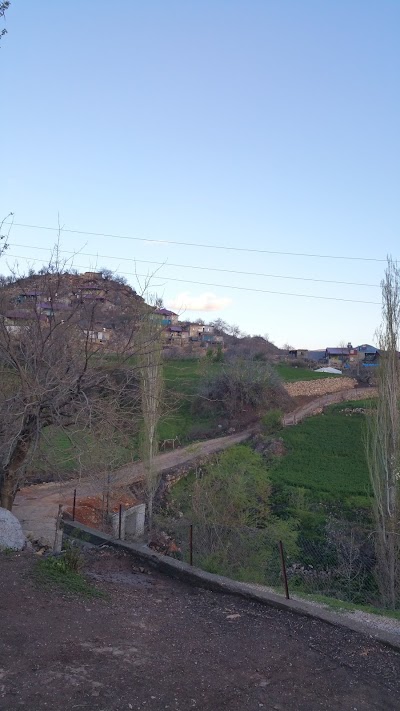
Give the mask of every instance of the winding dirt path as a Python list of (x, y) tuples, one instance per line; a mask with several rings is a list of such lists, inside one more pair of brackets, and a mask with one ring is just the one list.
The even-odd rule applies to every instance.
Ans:
[[(13, 511), (20, 521), (25, 531), (32, 533), (34, 537), (53, 544), (55, 532), (55, 523), (59, 505), (71, 505), (75, 488), (79, 498), (102, 495), (102, 483), (95, 476), (92, 479), (74, 480), (37, 485), (25, 487), (17, 494)], [(200, 442), (160, 454), (156, 457), (155, 466), (157, 472), (164, 472), (224, 450), (249, 438), (254, 429), (247, 430), (230, 435)], [(364, 399), (376, 396), (376, 388), (367, 388), (363, 389), (348, 389), (316, 398), (284, 416), (283, 422), (284, 426), (295, 425), (307, 417), (314, 415), (327, 405), (347, 400)], [(139, 462), (123, 466), (112, 474), (111, 489), (126, 490), (131, 485), (143, 479), (143, 464)]]
[[(77, 494), (79, 498), (102, 495), (102, 483), (98, 478), (80, 480), (76, 479), (65, 482), (55, 482), (25, 487), (19, 491), (15, 500), (13, 511), (20, 521), (26, 533), (31, 533), (36, 539), (40, 539), (52, 545), (54, 541), (56, 520), (59, 505), (70, 506), (72, 502), (74, 489), (77, 489)], [(250, 429), (233, 434), (193, 444), (164, 453), (158, 455), (155, 460), (155, 466), (157, 473), (185, 465), (199, 458), (206, 457), (224, 450), (249, 438), (254, 430)], [(129, 485), (142, 481), (144, 472), (142, 463), (138, 462), (124, 466), (113, 473), (111, 481), (111, 488), (125, 490)]]
[(306, 404), (299, 407), (290, 413), (286, 414), (283, 419), (284, 426), (289, 426), (297, 424), (306, 418), (318, 413), (325, 407), (329, 405), (348, 400), (363, 400), (369, 398), (377, 397), (377, 388), (363, 388), (355, 389), (351, 388), (344, 390), (327, 394), (314, 399)]

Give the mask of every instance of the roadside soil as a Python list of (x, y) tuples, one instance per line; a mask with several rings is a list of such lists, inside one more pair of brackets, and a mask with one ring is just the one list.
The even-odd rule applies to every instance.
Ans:
[(103, 547), (86, 551), (86, 572), (107, 595), (105, 599), (77, 597), (38, 584), (32, 575), (38, 557), (32, 553), (0, 555), (0, 602), (2, 622), (0, 640), (0, 710), (30, 709), (38, 711), (86, 710), (91, 711), (153, 710), (250, 711), (270, 710), (291, 711), (394, 711), (399, 708), (400, 688), (400, 655), (366, 637), (313, 620), (236, 598), (191, 587), (145, 569), (137, 569), (131, 557)]

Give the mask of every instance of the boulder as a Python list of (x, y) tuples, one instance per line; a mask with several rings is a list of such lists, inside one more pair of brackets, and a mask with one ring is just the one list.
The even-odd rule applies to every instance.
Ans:
[(26, 539), (19, 521), (11, 512), (3, 508), (0, 508), (0, 550), (5, 549), (22, 550), (26, 545)]

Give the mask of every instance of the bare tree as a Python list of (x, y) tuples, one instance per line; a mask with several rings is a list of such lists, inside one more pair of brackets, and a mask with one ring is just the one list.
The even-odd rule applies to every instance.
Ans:
[(378, 579), (384, 604), (394, 608), (400, 599), (400, 511), (399, 501), (400, 459), (400, 366), (398, 348), (400, 321), (400, 269), (390, 256), (382, 283), (382, 323), (379, 333), (379, 345), (381, 352), (378, 379), (378, 398), (376, 408), (368, 419), (368, 432), (366, 440), (366, 449), (368, 465), (374, 497), (374, 510), (376, 529), (376, 551), (378, 571)]
[[(10, 0), (4, 0), (0, 2), (0, 18), (4, 18), (6, 10), (9, 8), (10, 4)], [(7, 32), (7, 30), (8, 29), (4, 28), (0, 30), (0, 40)]]
[[(219, 318), (212, 321), (211, 320), (210, 325), (214, 327), (215, 331), (221, 334), (228, 333), (229, 328), (229, 324), (223, 320)], [(203, 324), (204, 322), (200, 319), (196, 322), (198, 322), (202, 321)]]
[[(4, 253), (8, 246), (8, 240), (12, 225), (12, 221), (8, 223), (6, 223), (7, 218), (13, 217), (13, 213), (11, 211), (6, 217), (1, 220), (0, 225), (0, 256)], [(7, 225), (8, 229), (3, 231), (5, 225)]]
[(290, 400), (276, 372), (268, 363), (237, 357), (233, 357), (228, 361), (216, 372), (211, 372), (207, 378), (201, 383), (198, 399), (196, 405), (200, 412), (216, 412), (238, 423), (242, 419), (250, 421), (271, 408), (285, 406)]
[[(111, 413), (122, 413), (127, 406), (124, 396), (134, 376), (134, 370), (127, 359), (134, 353), (134, 334), (137, 328), (137, 315), (143, 308), (143, 300), (135, 296), (132, 290), (117, 283), (108, 285), (106, 293), (101, 280), (97, 288), (82, 288), (82, 278), (63, 273), (54, 261), (39, 275), (25, 279), (16, 279), (0, 288), (0, 505), (11, 510), (17, 489), (24, 477), (24, 469), (32, 459), (44, 430), (51, 425), (78, 432), (99, 431), (100, 423), (116, 421)], [(113, 322), (111, 346), (107, 347), (97, 336), (106, 332), (102, 325), (105, 319)], [(121, 366), (120, 378), (116, 374), (118, 362)], [(111, 347), (113, 359), (108, 359)]]
[(228, 334), (232, 336), (237, 338), (241, 337), (242, 333), (238, 325), (234, 324), (230, 325), (229, 324), (228, 333)]
[(154, 300), (154, 304), (155, 308), (160, 309), (164, 308), (164, 302), (162, 297), (160, 296), (155, 296)]

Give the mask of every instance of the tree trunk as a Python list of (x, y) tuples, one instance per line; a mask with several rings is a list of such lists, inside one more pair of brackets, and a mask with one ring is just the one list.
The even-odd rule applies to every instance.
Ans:
[(13, 503), (14, 499), (14, 489), (12, 479), (8, 475), (3, 473), (0, 480), (0, 506), (10, 511), (12, 510)]
[(27, 456), (32, 439), (32, 433), (26, 430), (18, 439), (12, 452), (8, 465), (0, 471), (0, 499), (1, 507), (10, 510), (11, 512), (13, 505), (18, 486), (18, 481), (21, 468), (24, 463)]

